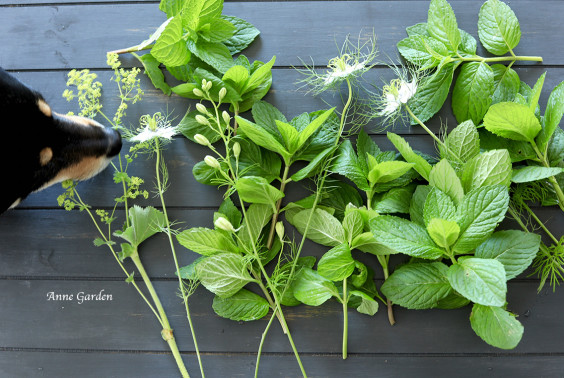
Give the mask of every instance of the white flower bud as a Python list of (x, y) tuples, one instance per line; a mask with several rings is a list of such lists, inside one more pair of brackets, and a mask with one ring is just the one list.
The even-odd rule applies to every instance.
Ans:
[(199, 103), (197, 103), (196, 106), (197, 111), (203, 114), (207, 114), (208, 113), (207, 109), (203, 104)]
[(202, 89), (204, 89), (205, 90), (207, 85), (207, 81), (206, 79), (202, 79), (201, 85)]
[(230, 221), (223, 217), (219, 217), (214, 223), (215, 227), (230, 232), (236, 232), (236, 231)]
[(231, 119), (230, 115), (228, 115), (230, 114), (226, 112), (228, 111), (223, 111), (222, 113), (222, 117), (225, 123), (228, 124), (230, 123)]
[(275, 228), (276, 230), (276, 232), (280, 240), (283, 241), (285, 229), (282, 221), (278, 221)]
[(210, 124), (208, 119), (205, 117), (199, 114), (195, 116), (195, 118), (196, 122), (202, 125), (208, 125)]
[(210, 81), (209, 80), (206, 84), (205, 88), (204, 89), (208, 91), (212, 88), (212, 82)]
[(212, 156), (208, 155), (204, 158), (204, 162), (209, 166), (215, 169), (220, 169), (220, 164), (217, 159)]
[(203, 91), (197, 88), (194, 88), (193, 91), (194, 95), (198, 97), (204, 97), (204, 95)]
[(241, 147), (239, 143), (240, 142), (235, 142), (232, 148), (233, 153), (236, 159), (238, 159), (241, 151)]
[(227, 89), (224, 87), (220, 89), (219, 94), (219, 99), (220, 101), (225, 97), (227, 93)]
[(194, 140), (199, 144), (204, 146), (208, 146), (210, 143), (209, 141), (204, 135), (200, 134), (195, 134), (194, 136)]

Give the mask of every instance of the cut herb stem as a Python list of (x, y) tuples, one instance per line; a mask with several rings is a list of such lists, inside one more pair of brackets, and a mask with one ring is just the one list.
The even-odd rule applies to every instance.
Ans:
[(271, 317), (264, 331), (263, 331), (257, 354), (256, 364), (255, 369), (255, 373), (254, 378), (258, 378), (258, 374), (259, 368), (260, 358), (262, 353), (262, 349), (268, 332), (274, 319), (277, 314), (277, 312), (275, 308)]
[(343, 281), (343, 296), (342, 300), (343, 310), (343, 329), (342, 352), (342, 358), (345, 359), (347, 358), (347, 351), (348, 329), (348, 309), (347, 302), (348, 304), (347, 281), (347, 277)]
[[(384, 281), (388, 280), (389, 274), (389, 270), (388, 265), (389, 259), (389, 255), (387, 256), (377, 256), (378, 260), (380, 263), (383, 269), (384, 277)], [(393, 326), (395, 323), (395, 318), (393, 312), (393, 304), (387, 297), (386, 299), (387, 311), (389, 323)]]
[[(276, 227), (277, 220), (279, 215), (282, 202), (282, 198), (277, 201), (276, 206), (276, 210), (272, 217), (271, 226), (268, 238), (267, 245), (267, 249), (270, 249), (274, 240), (274, 236)], [(282, 178), (280, 188), (280, 192), (284, 193), (289, 173), (290, 165), (285, 165), (285, 167)]]
[(511, 56), (491, 57), (488, 58), (476, 56), (474, 57), (461, 57), (453, 60), (455, 61), (470, 62), (497, 62), (510, 61), (513, 63), (516, 61), (526, 61), (543, 62), (543, 58), (539, 56), (516, 56), (515, 55)]

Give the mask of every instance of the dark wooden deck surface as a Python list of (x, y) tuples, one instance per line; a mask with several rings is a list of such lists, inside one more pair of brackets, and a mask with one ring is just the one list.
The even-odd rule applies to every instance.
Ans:
[[(86, 215), (57, 208), (56, 198), (61, 189), (57, 186), (29, 197), (19, 208), (0, 216), (0, 377), (176, 377), (178, 370), (160, 335), (157, 322), (133, 289), (124, 283), (124, 276), (109, 253), (92, 245), (96, 233)], [(390, 327), (384, 310), (372, 317), (349, 312), (349, 359), (341, 360), (341, 307), (331, 302), (318, 308), (302, 306), (286, 309), (291, 330), (310, 377), (564, 377), (564, 288), (537, 293), (538, 280), (525, 274), (510, 282), (508, 296), (511, 311), (517, 313), (526, 330), (519, 347), (507, 352), (488, 346), (473, 333), (468, 322), (470, 307), (452, 311), (409, 311), (395, 307), (397, 325)], [(105, 86), (104, 103), (110, 110), (116, 101), (104, 52), (135, 44), (147, 37), (164, 19), (155, 0), (3, 0), (0, 4), (0, 65), (43, 93), (54, 109), (62, 113), (72, 108), (61, 96), (69, 68), (88, 68), (98, 73)], [(380, 51), (395, 57), (395, 43), (405, 36), (405, 27), (425, 20), (429, 1), (403, 1), (227, 2), (223, 13), (243, 17), (262, 31), (260, 38), (244, 53), (252, 59), (268, 60), (273, 54), (277, 56), (272, 89), (266, 98), (289, 117), (326, 107), (321, 99), (296, 93), (295, 81), (300, 77), (291, 67), (300, 64), (299, 57), (323, 64), (336, 53), (335, 42), (341, 43), (347, 33), (356, 34), (362, 29), (376, 31)], [(190, 301), (207, 377), (249, 377), (254, 373), (255, 355), (267, 319), (248, 323), (230, 321), (216, 316), (211, 307), (212, 295), (201, 287)], [(550, 90), (564, 78), (564, 1), (509, 1), (521, 23), (523, 36), (515, 53), (544, 56), (544, 64), (515, 64), (521, 79), (532, 85), (543, 71), (548, 72), (540, 104), (545, 104)], [(213, 212), (220, 205), (221, 193), (215, 189), (195, 182), (190, 169), (207, 151), (180, 137), (166, 151), (172, 185), (166, 195), (172, 219), (184, 222), (184, 227), (211, 226)], [(196, 360), (182, 305), (176, 295), (176, 284), (166, 240), (157, 236), (143, 248), (142, 256), (167, 310), (190, 373), (198, 377)], [(261, 364), (261, 377), (299, 376), (299, 371), (286, 338), (278, 327), (273, 327), (267, 340)], [(168, 108), (181, 115), (191, 102), (178, 97), (164, 97), (143, 77), (147, 95), (141, 106), (129, 109), (131, 123), (141, 115)], [(79, 187), (84, 198), (95, 207), (107, 207), (116, 193), (109, 170)], [(461, 28), (477, 37), (477, 19), (481, 1), (451, 1)], [(101, 292), (112, 294), (113, 301), (84, 303), (47, 301), (47, 293)], [(432, 153), (432, 142), (419, 128), (397, 128), (418, 149)], [(564, 215), (555, 209), (544, 209), (539, 213), (558, 236), (564, 231)], [(429, 124), (438, 132), (441, 121), (456, 125), (448, 105)], [(138, 164), (135, 174), (151, 175), (152, 163)], [(321, 256), (323, 248), (309, 243), (305, 254)], [(194, 260), (196, 255), (182, 251), (179, 258), (184, 266)], [(392, 77), (386, 67), (376, 67), (369, 75)], [(382, 134), (372, 136), (384, 148), (391, 148)], [(305, 191), (292, 188), (288, 198), (298, 199)], [(377, 266), (376, 257), (361, 256), (368, 265)], [(3, 177), (3, 185), (9, 185), (11, 178)], [(136, 63), (126, 56), (125, 64)], [(154, 198), (144, 203), (157, 205)], [(378, 286), (383, 277), (377, 272)]]

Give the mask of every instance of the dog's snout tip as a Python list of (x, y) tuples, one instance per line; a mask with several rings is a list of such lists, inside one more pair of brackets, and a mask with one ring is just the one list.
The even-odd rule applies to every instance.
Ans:
[(106, 129), (106, 132), (108, 136), (109, 142), (109, 146), (107, 154), (108, 157), (113, 157), (119, 154), (121, 150), (122, 146), (122, 140), (121, 136), (119, 132), (113, 129)]

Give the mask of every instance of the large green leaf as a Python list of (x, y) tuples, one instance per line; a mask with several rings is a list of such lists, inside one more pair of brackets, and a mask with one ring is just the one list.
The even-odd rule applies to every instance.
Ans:
[(285, 160), (290, 161), (291, 155), (283, 145), (268, 131), (264, 128), (241, 117), (237, 116), (236, 119), (239, 127), (246, 137), (250, 139), (258, 145), (271, 151), (279, 153)]
[[(239, 175), (244, 177), (249, 176), (259, 176), (264, 178), (269, 182), (271, 182), (280, 176), (280, 172), (282, 163), (279, 155), (271, 151), (263, 149), (251, 141), (245, 138), (236, 138), (235, 140), (241, 145), (241, 152), (238, 161)], [(235, 166), (236, 160), (234, 156), (232, 156), (232, 165)]]
[(503, 220), (509, 204), (509, 195), (507, 186), (498, 185), (493, 186), (484, 186), (473, 190), (466, 194), (457, 209), (457, 221), (461, 230), (459, 238), (453, 248), (456, 253), (467, 253), (473, 250), (477, 247), (491, 235), (499, 223)]
[(491, 106), (484, 118), (484, 125), (487, 130), (499, 136), (516, 141), (524, 141), (534, 143), (534, 139), (541, 130), (541, 126), (533, 111), (531, 111), (527, 105), (508, 102), (503, 102)]
[(540, 180), (555, 176), (564, 172), (564, 168), (558, 167), (552, 167), (530, 166), (526, 166), (521, 168), (517, 168), (513, 170), (513, 175), (511, 181), (515, 183), (520, 183), (531, 182)]
[(237, 253), (238, 249), (233, 240), (229, 238), (221, 232), (203, 227), (196, 227), (183, 231), (176, 236), (179, 243), (186, 248), (201, 255), (207, 256), (223, 252), (230, 252)]
[(483, 186), (492, 185), (500, 185), (509, 186), (511, 182), (512, 166), (510, 156), (507, 150), (502, 149), (500, 150), (491, 150), (476, 156), (466, 163), (462, 171), (461, 178), (465, 193)]
[(504, 265), (506, 273), (506, 280), (514, 278), (524, 271), (531, 263), (539, 251), (541, 239), (539, 235), (532, 233), (515, 230), (503, 230), (495, 233), (477, 248), (475, 255), (476, 257), (494, 259), (498, 260)]
[(311, 220), (307, 233), (307, 238), (317, 243), (328, 246), (336, 246), (346, 242), (345, 231), (340, 222), (333, 216), (324, 210), (316, 208), (314, 213), (311, 214), (311, 209), (303, 210), (294, 215), (291, 221), (293, 225), (297, 228), (299, 232), (303, 235), (311, 215)]
[(145, 70), (145, 74), (148, 76), (155, 88), (159, 89), (166, 95), (170, 95), (172, 92), (171, 88), (165, 81), (164, 75), (159, 67), (160, 63), (152, 54), (148, 53), (139, 57), (139, 59), (143, 65)]
[(199, 279), (204, 286), (210, 291), (220, 297), (225, 298), (232, 296), (245, 286), (245, 285), (253, 280), (247, 269), (247, 261), (243, 256), (233, 253), (220, 253), (208, 257), (200, 262), (196, 266), (196, 272)]
[(429, 7), (428, 16), (427, 29), (430, 35), (442, 42), (453, 51), (457, 51), (459, 45), (461, 41), (461, 38), (455, 15), (449, 3), (445, 0), (432, 0)]
[(435, 259), (441, 257), (443, 252), (433, 241), (422, 226), (398, 217), (383, 215), (375, 218), (370, 221), (370, 228), (377, 241), (387, 247), (410, 256), (428, 259)]
[(292, 285), (294, 295), (297, 300), (310, 306), (318, 306), (322, 304), (332, 297), (338, 297), (339, 295), (337, 288), (333, 282), (323, 277), (315, 271), (307, 267), (303, 267), (296, 276), (296, 277)]
[(258, 29), (248, 22), (240, 18), (232, 16), (222, 15), (221, 17), (226, 20), (232, 23), (235, 27), (235, 31), (232, 37), (226, 41), (222, 43), (227, 46), (231, 55), (235, 55), (245, 49), (260, 33)]
[[(442, 68), (442, 69), (431, 76), (423, 80), (414, 97), (409, 102), (410, 108), (417, 117), (423, 122), (427, 121), (441, 109), (449, 93), (450, 87), (453, 79), (454, 69), (455, 68), (453, 63), (449, 63)], [(410, 124), (414, 125), (418, 123), (414, 120), (412, 119)]]
[(460, 257), (457, 264), (453, 264), (448, 270), (447, 274), (448, 280), (453, 288), (462, 295), (473, 302), (487, 306), (501, 306), (505, 305), (507, 288), (505, 271), (503, 266), (499, 261), (492, 259), (486, 259), (471, 257)]
[(213, 299), (212, 307), (217, 315), (235, 321), (251, 321), (259, 319), (267, 315), (270, 308), (268, 301), (262, 297), (245, 289), (242, 289), (230, 297), (224, 298), (217, 296)]
[(507, 67), (502, 64), (497, 64), (490, 66), (494, 74), (494, 92), (492, 96), (492, 105), (501, 102), (512, 102), (519, 91), (520, 87), (520, 80), (517, 72), (510, 67)]
[(480, 123), (487, 111), (492, 101), (491, 97), (494, 93), (494, 73), (488, 64), (481, 62), (470, 62), (463, 65), (456, 81), (453, 92), (452, 103), (453, 112), (458, 122), (462, 122), (470, 119), (476, 124)]
[(364, 171), (359, 159), (354, 150), (350, 140), (346, 139), (339, 147), (337, 151), (330, 170), (344, 176), (355, 183), (358, 188), (362, 190), (369, 190), (370, 188), (367, 182), (367, 175)]
[(448, 159), (451, 162), (460, 160), (464, 163), (480, 153), (480, 139), (478, 131), (472, 120), (468, 120), (461, 123), (449, 133), (444, 142), (448, 150), (441, 149), (441, 156)]
[(162, 227), (166, 224), (164, 215), (161, 211), (151, 207), (142, 208), (137, 205), (135, 205), (129, 209), (130, 226), (123, 231), (117, 231), (113, 234), (127, 241), (135, 247), (139, 246), (144, 241), (155, 234), (161, 231)]
[(190, 52), (187, 48), (186, 43), (183, 38), (182, 19), (179, 17), (174, 17), (168, 24), (156, 42), (151, 50), (151, 54), (160, 62), (168, 66), (180, 66), (186, 64), (190, 58)]
[(388, 191), (374, 197), (373, 198), (372, 208), (379, 213), (385, 214), (396, 213), (402, 213), (406, 214), (409, 213), (410, 202), (415, 189), (415, 185), (411, 184), (405, 187), (392, 188)]
[(536, 141), (541, 151), (544, 151), (559, 125), (563, 115), (564, 115), (564, 82), (560, 82), (552, 91), (549, 97), (545, 113), (544, 114), (543, 130), (538, 134)]
[(452, 199), (447, 194), (436, 188), (432, 188), (425, 199), (423, 211), (423, 217), (425, 225), (428, 225), (433, 218), (438, 218), (446, 220), (451, 220), (455, 219), (456, 213), (456, 207)]
[(489, 0), (482, 5), (479, 13), (478, 28), (478, 33), (480, 40), (486, 49), (491, 53), (495, 55), (503, 55), (517, 46), (520, 40), (521, 34), (520, 26), (516, 16), (509, 6), (498, 0)]
[(429, 176), (429, 184), (447, 194), (454, 202), (454, 204), (458, 205), (464, 196), (464, 191), (461, 182), (454, 169), (450, 164), (447, 159), (443, 159), (433, 167)]
[(216, 42), (208, 42), (200, 38), (197, 42), (190, 40), (187, 41), (186, 45), (191, 52), (203, 61), (211, 66), (220, 73), (223, 74), (229, 70), (234, 64), (233, 59), (229, 50), (224, 44)]
[(271, 205), (275, 211), (276, 203), (279, 199), (284, 198), (284, 193), (268, 183), (268, 182), (265, 178), (256, 176), (241, 177), (235, 182), (235, 187), (240, 198), (245, 202)]
[(321, 258), (318, 263), (317, 272), (322, 276), (332, 281), (342, 281), (351, 275), (354, 271), (355, 265), (351, 252), (347, 243), (343, 243), (327, 251)]
[(475, 333), (487, 343), (495, 347), (502, 349), (512, 349), (516, 347), (521, 340), (524, 330), (523, 325), (517, 320), (515, 315), (510, 313), (502, 308), (493, 306), (485, 306), (478, 304), (474, 304), (470, 318), (471, 326)]
[(450, 55), (446, 47), (443, 43), (432, 37), (419, 35), (415, 35), (404, 39), (397, 43), (398, 52), (408, 61), (420, 67), (431, 68), (439, 65), (441, 59), (438, 57)]
[(269, 62), (263, 64), (252, 73), (242, 90), (242, 93), (250, 92), (256, 89), (267, 80), (272, 78), (272, 74), (271, 70), (277, 56), (273, 56)]
[(384, 295), (395, 304), (411, 309), (427, 309), (436, 307), (440, 300), (448, 295), (452, 290), (446, 276), (448, 269), (446, 265), (442, 263), (437, 262), (433, 263), (416, 263), (404, 265), (395, 271), (384, 283), (381, 289)]
[(385, 161), (376, 164), (369, 172), (368, 177), (369, 181), (372, 185), (378, 183), (387, 183), (396, 179), (402, 176), (408, 172), (413, 166), (413, 164), (401, 161)]
[(274, 212), (271, 206), (262, 204), (251, 204), (246, 211), (246, 216), (242, 222), (242, 227), (238, 232), (239, 237), (245, 245), (250, 246), (252, 242), (256, 243), (258, 241), (263, 229), (270, 221)]
[(424, 158), (413, 151), (409, 144), (405, 139), (398, 135), (390, 132), (388, 132), (387, 135), (388, 139), (393, 143), (396, 148), (407, 162), (413, 164), (413, 169), (417, 171), (424, 179), (428, 180), (430, 171), (432, 167)]
[(428, 185), (418, 185), (411, 199), (409, 212), (411, 221), (416, 223), (422, 226), (425, 226), (424, 219), (424, 206), (429, 192), (434, 188)]

